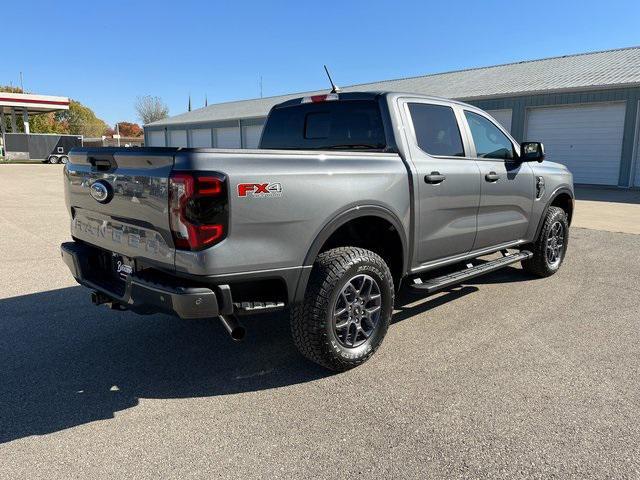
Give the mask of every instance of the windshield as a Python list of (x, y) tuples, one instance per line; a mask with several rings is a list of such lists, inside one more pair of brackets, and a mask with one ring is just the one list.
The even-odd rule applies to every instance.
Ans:
[(347, 100), (345, 101), (328, 101), (316, 103), (309, 103), (277, 108), (272, 110), (267, 120), (262, 137), (260, 148), (267, 149), (328, 150), (355, 150), (384, 151), (386, 142), (379, 104), (374, 100)]

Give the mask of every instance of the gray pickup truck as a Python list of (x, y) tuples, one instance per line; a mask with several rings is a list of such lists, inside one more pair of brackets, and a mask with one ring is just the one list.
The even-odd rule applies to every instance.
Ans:
[[(564, 260), (574, 203), (572, 174), (562, 165), (545, 161), (542, 143), (518, 143), (491, 116), (476, 107), (449, 100), (405, 93), (363, 92), (320, 95), (287, 101), (271, 109), (257, 151), (190, 148), (78, 149), (71, 152), (64, 173), (66, 200), (70, 214), (73, 241), (61, 245), (62, 256), (77, 281), (91, 289), (93, 302), (140, 313), (169, 312), (184, 318), (219, 318), (235, 340), (245, 336), (239, 315), (288, 309), (293, 340), (304, 356), (332, 370), (345, 370), (365, 362), (381, 344), (391, 321), (395, 294), (403, 281), (425, 295), (517, 262), (529, 273), (543, 277), (555, 274)], [(474, 263), (476, 258), (499, 252), (490, 259)]]

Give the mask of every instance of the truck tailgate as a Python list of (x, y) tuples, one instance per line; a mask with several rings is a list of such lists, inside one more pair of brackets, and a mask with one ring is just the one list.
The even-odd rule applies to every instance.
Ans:
[(174, 269), (175, 252), (170, 231), (168, 209), (168, 180), (174, 161), (175, 149), (106, 149), (81, 149), (71, 152), (65, 171), (65, 189), (67, 205), (72, 215), (71, 229), (73, 237), (113, 252), (135, 259), (145, 259), (166, 268)]

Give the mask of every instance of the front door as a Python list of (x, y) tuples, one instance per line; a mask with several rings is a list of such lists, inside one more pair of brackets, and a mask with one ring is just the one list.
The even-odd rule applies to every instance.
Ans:
[(480, 170), (481, 184), (481, 196), (477, 222), (477, 235), (473, 246), (474, 250), (523, 239), (528, 229), (535, 192), (535, 182), (532, 168), (528, 163), (519, 161), (516, 150), (517, 146), (502, 130), (480, 111), (465, 110), (464, 114), (472, 141), (472, 153)]
[(416, 213), (416, 229), (415, 266), (469, 252), (472, 248), (476, 233), (476, 220), (480, 197), (480, 172), (476, 162), (466, 156), (465, 148), (459, 125), (462, 113), (445, 102), (406, 99), (403, 110), (408, 119), (406, 123), (411, 160), (416, 170), (417, 181), (415, 185), (418, 202)]

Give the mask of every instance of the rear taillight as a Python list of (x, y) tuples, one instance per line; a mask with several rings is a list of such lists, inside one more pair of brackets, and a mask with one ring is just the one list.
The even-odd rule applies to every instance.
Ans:
[(200, 250), (215, 244), (225, 238), (228, 226), (228, 199), (225, 175), (217, 174), (205, 174), (181, 172), (173, 172), (169, 179), (169, 216), (170, 226), (174, 242), (176, 248), (187, 250)]

